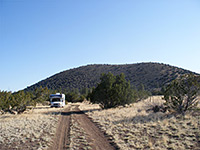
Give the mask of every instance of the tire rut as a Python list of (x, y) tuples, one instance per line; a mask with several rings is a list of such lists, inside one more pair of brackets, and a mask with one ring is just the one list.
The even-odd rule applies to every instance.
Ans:
[(83, 149), (102, 150), (114, 150), (115, 148), (109, 142), (109, 141), (102, 131), (92, 122), (84, 112), (80, 110), (78, 105), (71, 105), (73, 106), (69, 107), (62, 112), (59, 121), (55, 136), (54, 141), (49, 150), (75, 150), (79, 149), (79, 150)]
[(70, 107), (66, 108), (62, 113), (61, 111), (61, 116), (60, 116), (58, 125), (56, 131), (56, 133), (54, 137), (52, 145), (49, 148), (49, 150), (67, 150), (68, 148), (69, 142), (70, 144), (69, 135), (68, 137), (69, 133), (70, 123), (71, 117), (69, 111), (70, 113)]

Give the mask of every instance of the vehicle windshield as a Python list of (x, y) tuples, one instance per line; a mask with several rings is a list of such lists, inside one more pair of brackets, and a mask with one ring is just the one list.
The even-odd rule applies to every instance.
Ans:
[(59, 98), (52, 98), (51, 102), (60, 102), (63, 101)]

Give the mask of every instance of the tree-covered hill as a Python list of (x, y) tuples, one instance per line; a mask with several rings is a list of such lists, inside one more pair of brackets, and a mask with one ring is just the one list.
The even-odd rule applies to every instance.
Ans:
[(115, 65), (105, 65), (107, 64), (101, 65), (91, 65), (83, 66), (76, 68), (64, 71), (54, 75), (31, 86), (24, 90), (32, 90), (36, 88), (41, 86), (43, 87), (47, 87), (50, 89), (55, 89), (59, 90), (60, 89), (64, 90), (77, 89), (90, 88), (95, 87), (100, 80), (100, 76), (102, 73), (106, 73), (110, 72), (116, 75), (121, 74), (119, 73), (124, 73), (127, 80), (129, 80), (131, 84), (132, 85), (138, 88), (140, 85), (144, 85), (145, 89), (151, 91), (158, 89), (159, 89), (165, 85), (179, 76), (185, 74), (189, 73), (193, 73), (191, 71), (176, 67), (160, 63), (139, 63), (135, 64)]

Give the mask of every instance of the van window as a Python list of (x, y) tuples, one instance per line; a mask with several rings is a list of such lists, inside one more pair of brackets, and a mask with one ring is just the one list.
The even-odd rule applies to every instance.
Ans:
[(60, 102), (61, 101), (60, 98), (54, 98), (50, 101), (55, 102)]

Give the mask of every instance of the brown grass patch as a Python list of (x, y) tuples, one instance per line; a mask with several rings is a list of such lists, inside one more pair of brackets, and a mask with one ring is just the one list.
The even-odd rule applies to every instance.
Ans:
[(62, 108), (51, 108), (48, 106), (37, 106), (36, 108), (25, 112), (24, 114), (14, 115), (8, 114), (0, 115), (0, 149), (47, 149), (47, 148), (51, 142), (52, 138), (53, 137), (56, 130), (56, 128), (60, 112), (62, 111)]
[[(157, 105), (161, 105), (164, 101), (161, 96), (155, 96), (147, 99), (130, 105), (126, 107), (121, 107), (104, 110), (94, 111), (87, 111), (87, 113), (94, 121), (98, 123), (105, 132), (113, 137), (113, 141), (123, 150), (134, 149), (180, 149), (198, 149), (200, 146), (200, 116), (196, 116), (188, 115), (183, 118), (178, 118), (168, 113), (161, 113), (163, 112), (154, 113), (151, 111), (146, 111), (153, 106)], [(98, 108), (98, 105), (85, 104), (81, 104), (80, 109), (85, 110)]]

